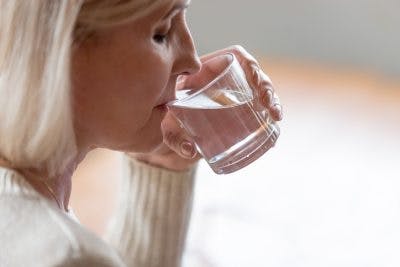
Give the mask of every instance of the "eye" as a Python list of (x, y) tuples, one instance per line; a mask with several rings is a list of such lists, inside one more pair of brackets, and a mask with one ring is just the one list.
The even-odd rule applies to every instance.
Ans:
[(167, 39), (168, 35), (166, 34), (155, 34), (153, 37), (153, 39), (155, 42), (160, 44), (165, 42)]
[(173, 21), (170, 19), (163, 25), (155, 31), (153, 36), (152, 38), (156, 43), (161, 44), (165, 43), (167, 41), (173, 26), (172, 27)]

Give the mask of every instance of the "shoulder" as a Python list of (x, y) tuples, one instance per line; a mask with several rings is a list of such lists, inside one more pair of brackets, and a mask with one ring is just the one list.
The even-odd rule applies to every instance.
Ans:
[(118, 266), (124, 266), (122, 262), (115, 251), (97, 236), (61, 212), (50, 204), (47, 200), (40, 197), (13, 195), (0, 195), (0, 244), (2, 244), (2, 249), (0, 249), (0, 266), (7, 266), (104, 266), (111, 267)]

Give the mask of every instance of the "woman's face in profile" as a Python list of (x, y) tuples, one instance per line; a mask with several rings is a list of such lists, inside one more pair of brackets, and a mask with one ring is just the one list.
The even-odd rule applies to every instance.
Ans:
[(174, 98), (176, 80), (179, 75), (193, 73), (199, 69), (200, 65), (185, 19), (185, 10), (186, 0), (168, 0), (152, 12), (129, 23), (106, 30), (83, 42), (73, 51), (72, 64), (73, 107), (74, 119), (74, 124), (78, 145), (84, 148), (91, 147), (100, 147), (133, 152), (144, 152), (152, 150), (162, 143), (162, 137), (160, 125), (166, 113), (166, 108), (162, 105)]

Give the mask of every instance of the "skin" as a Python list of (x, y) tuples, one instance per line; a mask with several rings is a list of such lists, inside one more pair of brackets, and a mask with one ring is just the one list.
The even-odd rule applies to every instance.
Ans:
[[(92, 37), (73, 47), (72, 64), (71, 70), (74, 120), (74, 127), (79, 152), (66, 171), (57, 177), (49, 177), (44, 170), (19, 170), (39, 193), (55, 201), (38, 177), (47, 177), (53, 190), (66, 210), (71, 192), (71, 177), (77, 166), (91, 149), (100, 147), (127, 152), (129, 156), (152, 165), (176, 171), (183, 171), (193, 166), (200, 158), (195, 149), (192, 141), (167, 111), (165, 104), (174, 98), (177, 76), (194, 74), (200, 69), (202, 61), (227, 52), (234, 53), (242, 66), (250, 83), (255, 90), (257, 95), (275, 120), (280, 120), (282, 116), (281, 108), (269, 78), (260, 68), (256, 60), (240, 46), (234, 46), (214, 52), (199, 59), (196, 52), (193, 41), (186, 23), (185, 14), (187, 2), (182, 0), (169, 0), (152, 12), (134, 21), (96, 33)], [(0, 165), (9, 167), (10, 163), (0, 159)]]
[[(163, 138), (160, 128), (161, 123), (166, 114), (165, 104), (174, 98), (176, 80), (179, 75), (192, 74), (198, 71), (200, 67), (200, 61), (196, 53), (193, 42), (185, 21), (185, 10), (180, 7), (168, 15), (174, 4), (185, 5), (184, 1), (171, 1), (147, 16), (121, 26), (99, 33), (91, 39), (79, 45), (75, 52), (73, 59), (73, 67), (75, 130), (77, 134), (78, 146), (82, 149), (89, 149), (93, 147), (101, 147), (130, 152), (150, 152), (162, 144)], [(167, 35), (164, 40), (160, 35)], [(163, 19), (167, 14), (167, 19)]]

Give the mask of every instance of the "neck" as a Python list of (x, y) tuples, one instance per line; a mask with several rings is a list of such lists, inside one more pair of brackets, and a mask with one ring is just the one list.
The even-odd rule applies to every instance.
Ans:
[(79, 163), (83, 160), (84, 156), (78, 156), (69, 163), (67, 167), (62, 173), (52, 177), (48, 174), (47, 170), (43, 169), (21, 168), (16, 168), (9, 162), (1, 158), (0, 159), (0, 167), (12, 169), (20, 173), (25, 179), (35, 190), (58, 206), (64, 211), (68, 211), (69, 201), (71, 193), (72, 181), (72, 176), (75, 170)]

